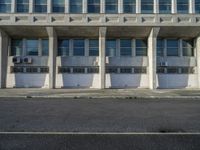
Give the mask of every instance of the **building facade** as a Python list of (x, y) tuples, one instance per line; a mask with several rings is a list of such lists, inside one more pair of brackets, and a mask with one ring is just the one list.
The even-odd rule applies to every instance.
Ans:
[(153, 89), (160, 88), (200, 88), (200, 0), (0, 0), (0, 88), (33, 88), (31, 87), (43, 88), (147, 88)]

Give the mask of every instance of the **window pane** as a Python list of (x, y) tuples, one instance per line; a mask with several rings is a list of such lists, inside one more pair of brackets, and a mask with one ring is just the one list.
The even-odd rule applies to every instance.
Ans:
[(177, 13), (184, 14), (188, 13), (189, 9), (189, 4), (188, 0), (177, 0)]
[(63, 13), (65, 10), (65, 0), (52, 0), (52, 12)]
[(116, 40), (114, 39), (112, 40), (107, 40), (106, 43), (106, 56), (112, 57), (116, 56)]
[(182, 42), (183, 46), (182, 44), (183, 50), (183, 56), (194, 56), (193, 43), (193, 41), (191, 40), (183, 40)]
[(164, 14), (170, 14), (171, 12), (171, 0), (159, 0), (159, 13)]
[(21, 56), (23, 51), (23, 40), (19, 39), (21, 40), (12, 40), (11, 43), (11, 56)]
[(88, 0), (88, 13), (100, 13), (100, 0)]
[(134, 0), (125, 0), (123, 1), (124, 5), (123, 3), (124, 9), (124, 13), (136, 13), (136, 1)]
[(136, 39), (136, 56), (147, 56), (147, 41), (146, 40)]
[(0, 0), (0, 13), (10, 13), (11, 11), (11, 0)]
[(83, 39), (75, 39), (77, 40), (73, 40), (73, 44), (74, 54), (73, 52), (74, 56), (84, 56), (85, 54), (85, 44)]
[(70, 13), (82, 13), (82, 0), (70, 0)]
[(200, 14), (200, 0), (195, 0), (195, 13)]
[(105, 0), (106, 2), (106, 13), (112, 13), (110, 14), (114, 13), (118, 13), (118, 0)]
[(153, 4), (154, 6), (153, 0), (141, 0), (141, 13), (148, 14), (154, 13), (153, 12)]
[(58, 42), (58, 56), (69, 56), (69, 40), (67, 39), (59, 39)]
[(49, 54), (49, 43), (47, 39), (43, 39), (42, 42), (42, 56), (48, 56)]
[(29, 0), (16, 0), (16, 3), (17, 7), (16, 5), (17, 9), (17, 12), (28, 12), (29, 10)]
[(123, 56), (132, 56), (132, 43), (131, 39), (126, 39), (128, 40), (123, 39), (125, 40), (120, 40), (120, 55)]
[(38, 40), (26, 40), (26, 54), (30, 56), (37, 56), (38, 54)]
[(164, 40), (160, 39), (158, 39), (157, 42), (157, 56), (163, 56), (164, 54)]
[(179, 55), (178, 51), (179, 49), (179, 45), (178, 47), (179, 43), (178, 40), (174, 39), (168, 39), (167, 42), (167, 56), (178, 56)]
[(93, 40), (89, 40), (89, 56), (99, 56), (99, 41), (96, 39), (91, 39)]

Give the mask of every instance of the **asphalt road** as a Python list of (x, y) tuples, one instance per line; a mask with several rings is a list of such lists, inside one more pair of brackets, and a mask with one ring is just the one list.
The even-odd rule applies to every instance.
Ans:
[(34, 99), (5, 99), (0, 99), (0, 132), (76, 132), (200, 132), (200, 100), (191, 100), (187, 99), (181, 100), (144, 100), (106, 99), (93, 99), (89, 100), (85, 99)]

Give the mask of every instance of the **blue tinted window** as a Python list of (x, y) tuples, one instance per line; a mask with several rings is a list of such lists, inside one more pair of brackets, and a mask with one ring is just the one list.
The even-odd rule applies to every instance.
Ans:
[(189, 57), (194, 56), (193, 42), (193, 40), (183, 40), (182, 42), (183, 52), (183, 56), (191, 56)]
[(180, 54), (178, 53), (179, 47), (179, 43), (177, 39), (168, 39), (167, 42), (167, 56), (177, 56)]
[(42, 42), (42, 56), (48, 56), (49, 54), (49, 43), (47, 39), (43, 39)]
[(187, 14), (189, 11), (189, 4), (188, 0), (177, 0), (177, 13), (183, 14)]
[(52, 0), (52, 12), (61, 13), (65, 12), (65, 0)]
[(164, 54), (164, 40), (162, 39), (158, 39), (157, 42), (157, 56), (161, 56), (161, 58)]
[(113, 14), (114, 13), (118, 13), (118, 0), (105, 0), (105, 12), (108, 13)]
[(96, 39), (93, 39), (89, 40), (89, 56), (99, 56), (99, 41)]
[(195, 13), (200, 14), (200, 0), (195, 0)]
[(100, 0), (88, 0), (88, 13), (100, 13)]
[(145, 14), (149, 14), (153, 13), (154, 4), (153, 0), (141, 0), (141, 13)]
[(112, 40), (107, 40), (106, 43), (106, 56), (107, 56), (111, 57), (116, 56), (116, 40), (114, 39), (110, 39)]
[(132, 43), (131, 39), (122, 39), (124, 40), (120, 40), (120, 55), (123, 56), (132, 56)]
[(35, 0), (34, 3), (35, 1), (34, 5), (35, 3), (35, 7), (34, 11), (40, 13), (46, 13), (47, 11), (47, 0)]
[(73, 52), (74, 56), (84, 56), (85, 54), (85, 43), (83, 39), (75, 39), (77, 40), (73, 40), (73, 49), (74, 51)]
[(124, 13), (136, 13), (136, 0), (124, 0), (123, 3), (123, 7)]
[(171, 0), (159, 0), (159, 13), (164, 14), (170, 14), (171, 12)]
[(136, 39), (136, 56), (147, 56), (147, 41), (145, 40), (140, 39)]
[(82, 0), (70, 0), (70, 13), (82, 13)]
[(31, 56), (38, 56), (38, 49), (39, 45), (37, 44), (39, 44), (38, 40), (31, 39), (29, 40), (30, 39), (26, 40), (26, 55)]
[(10, 13), (11, 11), (11, 0), (0, 0), (0, 13)]
[(69, 40), (67, 39), (62, 39), (58, 40), (58, 56), (69, 56)]
[(21, 56), (23, 51), (23, 40), (22, 39), (14, 40), (14, 38), (11, 42), (11, 56)]
[(29, 10), (29, 0), (16, 0), (16, 2), (17, 12), (24, 13), (28, 12)]

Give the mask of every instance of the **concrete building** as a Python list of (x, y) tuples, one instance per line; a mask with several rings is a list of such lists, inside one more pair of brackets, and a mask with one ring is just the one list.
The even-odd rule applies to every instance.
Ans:
[(22, 87), (29, 88), (33, 87), (44, 88), (147, 88), (153, 89), (160, 88), (200, 88), (200, 0), (0, 0), (0, 88), (17, 88)]

